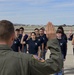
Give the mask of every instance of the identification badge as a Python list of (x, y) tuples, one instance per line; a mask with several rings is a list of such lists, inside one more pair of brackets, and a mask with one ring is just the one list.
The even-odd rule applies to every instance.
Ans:
[(37, 45), (37, 43), (34, 44)]
[(37, 40), (40, 41), (40, 39)]

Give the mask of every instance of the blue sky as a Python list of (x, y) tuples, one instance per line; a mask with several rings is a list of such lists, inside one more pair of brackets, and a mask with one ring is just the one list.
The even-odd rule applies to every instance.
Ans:
[(41, 24), (45, 24), (43, 25), (47, 24), (48, 21), (52, 21), (51, 22), (56, 25), (63, 24), (74, 24), (74, 0), (0, 0), (0, 20), (5, 19), (12, 21), (14, 23), (29, 24), (36, 24), (34, 25)]

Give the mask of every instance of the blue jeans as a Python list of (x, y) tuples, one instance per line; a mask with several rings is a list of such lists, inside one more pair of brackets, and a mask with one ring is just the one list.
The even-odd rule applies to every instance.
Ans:
[(24, 51), (26, 54), (27, 50), (27, 46), (24, 46)]
[(61, 70), (60, 72), (53, 74), (56, 75), (63, 75), (63, 71)]
[(42, 50), (42, 54), (41, 58), (45, 59), (46, 51), (45, 49), (43, 52)]
[[(62, 68), (61, 71), (57, 73), (53, 74), (56, 75), (63, 75), (64, 74), (64, 70)], [(62, 55), (63, 60), (64, 58), (64, 56)]]

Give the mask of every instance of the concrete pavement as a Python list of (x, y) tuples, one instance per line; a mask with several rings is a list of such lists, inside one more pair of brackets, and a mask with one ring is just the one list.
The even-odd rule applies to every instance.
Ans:
[(72, 54), (68, 54), (66, 58), (66, 61), (64, 63), (64, 75), (74, 75), (74, 56)]
[[(71, 41), (68, 41), (67, 49), (68, 47), (67, 52), (67, 54), (66, 59), (64, 63), (64, 75), (74, 75), (74, 58), (73, 51), (73, 47), (71, 43)], [(46, 59), (49, 58), (50, 53), (49, 49), (48, 52), (46, 54)]]
[(74, 58), (73, 51), (73, 47), (71, 43), (71, 41), (68, 41), (67, 47), (68, 45), (67, 49), (68, 47), (66, 60), (64, 63), (64, 69), (65, 67), (64, 71), (64, 75), (74, 75)]

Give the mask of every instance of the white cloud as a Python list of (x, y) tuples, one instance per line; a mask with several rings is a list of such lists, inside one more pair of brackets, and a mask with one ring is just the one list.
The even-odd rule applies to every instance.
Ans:
[[(18, 22), (25, 23), (38, 23), (38, 24), (42, 22), (43, 22), (43, 23), (48, 21), (51, 20), (52, 22), (56, 21), (54, 22), (58, 24), (58, 20), (59, 22), (62, 21), (61, 23), (63, 23), (65, 17), (65, 19), (71, 18), (69, 19), (74, 18), (73, 14), (74, 16), (74, 11), (69, 11), (67, 10), (72, 10), (71, 7), (74, 7), (74, 2), (64, 1), (60, 2), (59, 0), (0, 0), (0, 19), (8, 19), (14, 22), (20, 23)], [(66, 7), (69, 7), (69, 9), (67, 8), (66, 10)]]
[(56, 0), (23, 0), (25, 1), (32, 5), (37, 5), (49, 3), (54, 1)]
[(50, 2), (57, 1), (55, 0), (0, 0), (0, 2), (26, 2), (32, 5), (39, 4), (44, 4)]
[(51, 7), (59, 8), (68, 7), (74, 7), (74, 2), (65, 2), (61, 3), (58, 3)]
[(28, 1), (33, 2), (40, 2), (38, 1), (43, 2), (50, 1), (48, 2), (54, 1), (56, 0), (0, 0), (1, 1), (26, 1), (30, 2)]

